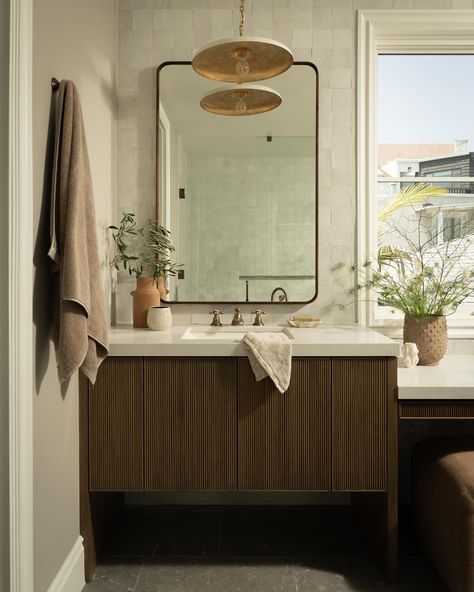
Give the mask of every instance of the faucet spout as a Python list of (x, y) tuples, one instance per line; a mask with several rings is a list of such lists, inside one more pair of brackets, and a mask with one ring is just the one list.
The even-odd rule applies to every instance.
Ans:
[(271, 302), (275, 301), (274, 300), (274, 296), (279, 292), (282, 292), (279, 296), (279, 302), (288, 302), (288, 297), (286, 292), (282, 287), (278, 287), (273, 290), (273, 291), (271, 295)]

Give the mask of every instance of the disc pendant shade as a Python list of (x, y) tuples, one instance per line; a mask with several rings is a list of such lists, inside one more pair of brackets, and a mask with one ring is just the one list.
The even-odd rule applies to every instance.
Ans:
[(202, 97), (200, 103), (201, 107), (208, 112), (220, 115), (239, 116), (253, 115), (267, 112), (273, 110), (281, 104), (282, 100), (281, 95), (274, 90), (268, 87), (257, 85), (240, 84), (216, 88), (216, 89), (205, 93)]
[(209, 79), (218, 81), (240, 83), (253, 82), (268, 79), (284, 72), (293, 65), (293, 56), (289, 48), (277, 41), (268, 38), (248, 36), (239, 36), (220, 40), (210, 43), (197, 51), (192, 61), (192, 67), (199, 74)]

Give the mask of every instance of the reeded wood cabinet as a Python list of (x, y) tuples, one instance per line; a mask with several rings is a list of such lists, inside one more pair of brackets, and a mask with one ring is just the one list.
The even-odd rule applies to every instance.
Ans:
[(144, 490), (206, 490), (229, 491), (237, 489), (237, 401), (236, 360), (232, 358), (212, 359), (145, 359), (144, 367)]
[(109, 358), (102, 365), (96, 385), (88, 388), (89, 491), (254, 491), (258, 490), (315, 491), (386, 491), (388, 487), (390, 441), (396, 437), (390, 419), (396, 416), (396, 384), (390, 377), (389, 367), (395, 362), (387, 358), (294, 358), (290, 390), (282, 396), (268, 379), (257, 383), (246, 358), (223, 358)]

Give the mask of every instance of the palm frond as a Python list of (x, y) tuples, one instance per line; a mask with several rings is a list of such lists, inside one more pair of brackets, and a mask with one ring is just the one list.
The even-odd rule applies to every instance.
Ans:
[(393, 197), (382, 209), (378, 215), (379, 226), (393, 215), (397, 211), (402, 208), (412, 206), (425, 204), (431, 197), (438, 197), (447, 193), (446, 188), (438, 186), (430, 185), (427, 183), (415, 183), (402, 188)]

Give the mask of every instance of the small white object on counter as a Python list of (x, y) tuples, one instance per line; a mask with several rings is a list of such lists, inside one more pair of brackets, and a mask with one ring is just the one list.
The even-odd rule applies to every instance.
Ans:
[(418, 352), (418, 348), (415, 343), (406, 343), (401, 346), (401, 353), (398, 359), (398, 366), (404, 368), (411, 368), (415, 367), (418, 363), (419, 359)]
[(448, 355), (440, 361), (439, 366), (418, 366), (414, 368), (398, 368), (398, 399), (433, 400), (441, 400), (474, 399), (474, 355)]
[[(174, 325), (169, 331), (155, 332), (144, 329), (134, 329), (129, 324), (110, 328), (110, 356), (201, 357), (246, 357), (244, 345), (236, 340), (187, 339), (182, 337), (191, 326), (192, 331), (199, 332), (200, 327), (204, 333), (211, 327), (204, 325)], [(398, 356), (400, 348), (399, 344), (379, 333), (355, 324), (339, 325), (325, 324), (313, 329), (290, 328), (279, 325), (264, 325), (263, 330), (285, 331), (292, 340), (292, 356), (309, 357), (371, 357)], [(213, 329), (227, 333), (235, 331), (242, 333), (258, 329), (250, 325), (236, 327), (224, 326)]]
[(172, 323), (172, 318), (171, 311), (169, 307), (150, 307), (147, 314), (147, 324), (150, 329), (156, 331), (167, 331), (171, 327)]

